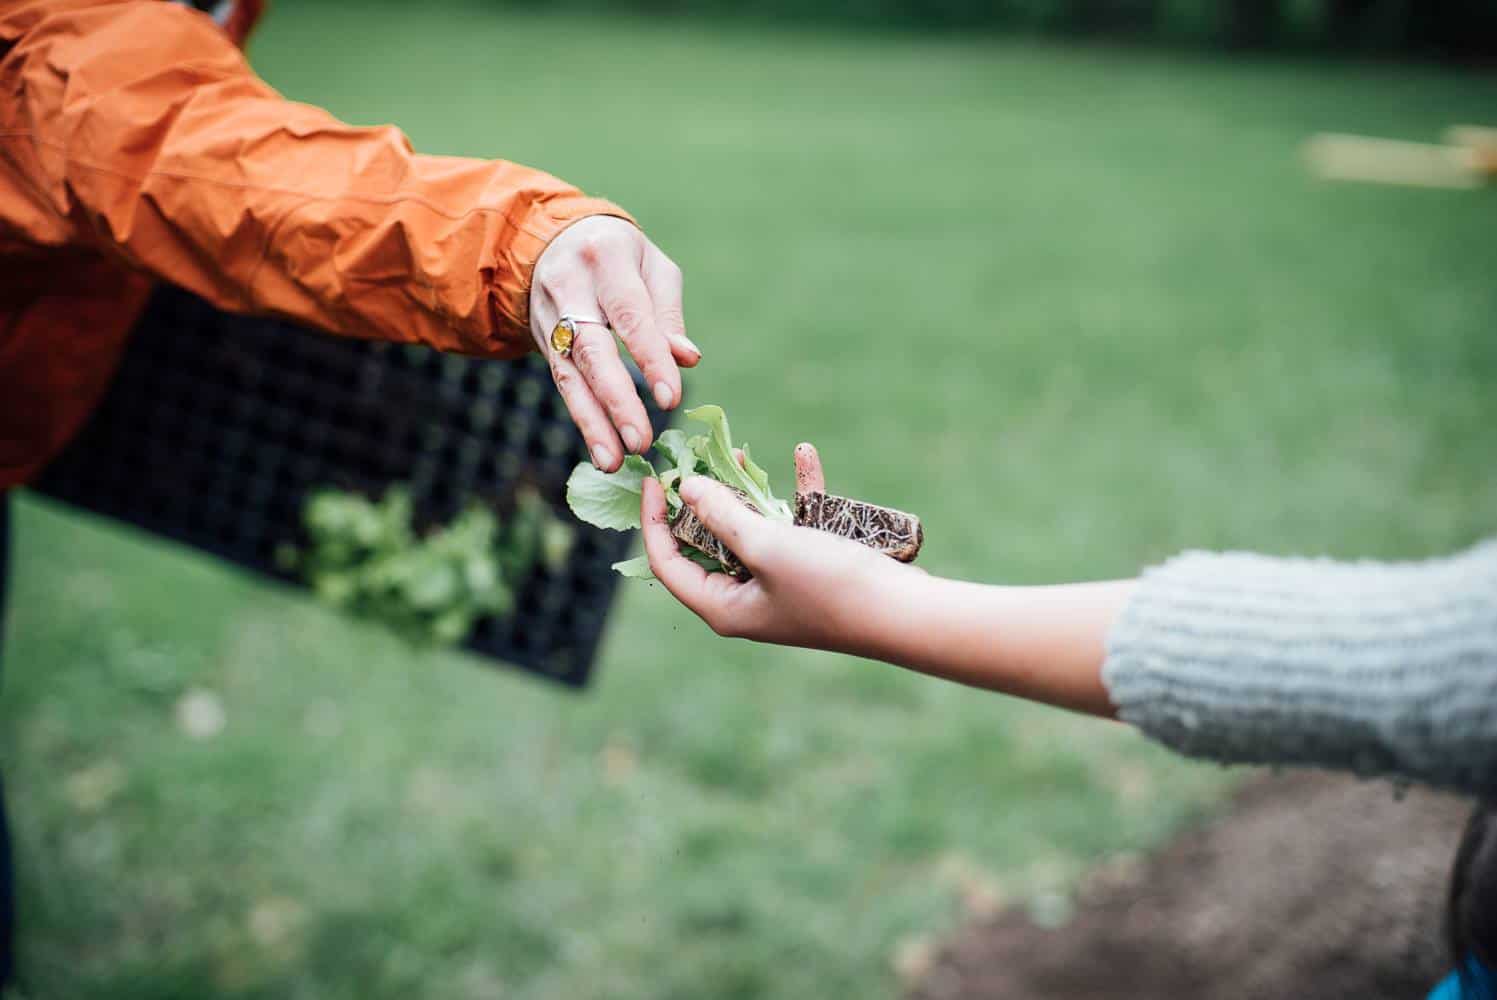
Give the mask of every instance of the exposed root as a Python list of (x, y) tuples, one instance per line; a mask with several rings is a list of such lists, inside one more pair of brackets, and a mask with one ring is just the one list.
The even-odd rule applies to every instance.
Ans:
[[(893, 509), (830, 494), (818, 492), (798, 495), (794, 507), (794, 524), (824, 531), (858, 542), (902, 562), (911, 562), (916, 558), (923, 543), (923, 529), (917, 516)], [(696, 516), (689, 507), (683, 505), (671, 522), (672, 535), (678, 540), (717, 560), (729, 574), (742, 581), (752, 576), (741, 562)], [(745, 494), (733, 490), (743, 504), (758, 513)]]
[(795, 503), (795, 523), (814, 528), (856, 541), (902, 562), (911, 562), (916, 558), (923, 542), (923, 531), (918, 517), (895, 509), (825, 493), (809, 493), (797, 496)]
[[(679, 541), (694, 548), (719, 562), (728, 573), (740, 580), (747, 580), (752, 576), (741, 562), (697, 517), (690, 507), (683, 504), (670, 523), (672, 534)], [(758, 510), (741, 491), (729, 487), (744, 505), (758, 515)]]

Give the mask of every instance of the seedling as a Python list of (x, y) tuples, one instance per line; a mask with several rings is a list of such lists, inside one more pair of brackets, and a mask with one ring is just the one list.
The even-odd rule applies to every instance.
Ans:
[[(746, 507), (767, 518), (826, 531), (857, 541), (905, 562), (915, 559), (924, 537), (917, 517), (900, 511), (821, 492), (798, 493), (793, 506), (772, 493), (767, 472), (755, 462), (747, 445), (735, 450), (723, 408), (709, 404), (686, 411), (686, 417), (706, 425), (708, 432), (689, 437), (677, 428), (661, 433), (654, 448), (664, 467), (659, 471), (644, 457), (629, 455), (619, 471), (605, 474), (587, 462), (576, 465), (567, 483), (567, 501), (577, 518), (598, 527), (622, 531), (641, 527), (640, 508), (644, 477), (655, 476), (664, 489), (672, 532), (684, 553), (710, 570), (748, 579), (749, 573), (722, 541), (713, 536), (680, 499), (678, 489), (684, 477), (706, 475), (729, 486)], [(614, 570), (629, 578), (652, 579), (647, 558), (640, 557), (613, 564)]]
[(304, 505), (304, 524), (311, 543), (307, 551), (285, 550), (281, 555), (282, 568), (299, 570), (322, 600), (346, 612), (379, 621), (415, 643), (447, 646), (464, 641), (480, 618), (506, 615), (513, 607), (516, 588), (540, 565), (556, 572), (567, 564), (574, 539), (574, 528), (558, 520), (541, 497), (530, 489), (516, 494), (513, 514), (502, 522), (490, 507), (473, 502), (451, 523), (419, 536), (412, 526), (413, 506), (408, 490), (392, 486), (378, 502), (358, 494), (326, 489), (314, 493)]

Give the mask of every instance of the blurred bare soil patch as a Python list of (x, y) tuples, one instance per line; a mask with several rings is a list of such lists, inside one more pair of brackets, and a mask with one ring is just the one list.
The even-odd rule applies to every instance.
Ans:
[(962, 928), (941, 946), (907, 994), (908, 1000), (973, 1000), (1004, 997), (1126, 1000), (1178, 996), (1206, 998), (1317, 997), (1404, 998), (1422, 996), (1449, 966), (1442, 943), (1442, 909), (1448, 868), (1471, 805), (1460, 798), (1422, 789), (1396, 798), (1388, 785), (1314, 772), (1260, 778), (1248, 784), (1216, 819), (1187, 832), (1140, 863), (1099, 869), (1083, 885), (1074, 918), (1061, 927), (1039, 927), (1023, 909), (1011, 908)]

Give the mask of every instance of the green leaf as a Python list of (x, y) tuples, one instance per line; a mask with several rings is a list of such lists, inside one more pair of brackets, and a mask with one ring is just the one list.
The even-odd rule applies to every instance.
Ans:
[(726, 415), (720, 406), (706, 405), (686, 411), (686, 416), (708, 425), (709, 433), (703, 438), (693, 439), (697, 455), (705, 462), (711, 477), (741, 490), (766, 517), (787, 522), (792, 521), (792, 515), (788, 504), (774, 497), (768, 488), (767, 474), (755, 464), (751, 473), (744, 467), (752, 464), (745, 455), (745, 465), (741, 467), (733, 453), (733, 446)]
[(668, 515), (674, 517), (679, 510), (682, 504), (678, 491), (682, 476), (681, 469), (671, 469), (661, 475), (660, 480), (666, 498)]
[(640, 556), (635, 558), (618, 562), (611, 565), (613, 570), (628, 579), (636, 579), (651, 580), (655, 579), (647, 556)]
[(453, 645), (465, 638), (471, 630), (475, 620), (472, 610), (459, 606), (446, 611), (436, 617), (430, 624), (430, 639), (441, 645)]
[(685, 556), (708, 571), (713, 573), (726, 572), (721, 563), (712, 557), (691, 546), (682, 544), (678, 548)]
[(474, 594), (481, 594), (499, 587), (499, 572), (497, 564), (488, 551), (480, 550), (473, 553), (462, 562), (464, 581), (468, 590)]
[(753, 460), (749, 447), (746, 443), (740, 447), (743, 454), (742, 467), (759, 488), (763, 490), (766, 494), (770, 494), (768, 473)]
[(643, 458), (630, 454), (618, 472), (604, 473), (589, 463), (578, 463), (567, 482), (567, 502), (574, 515), (584, 522), (602, 528), (621, 531), (639, 528), (643, 477), (654, 474), (653, 467)]
[[(638, 579), (651, 580), (655, 579), (646, 555), (612, 564), (613, 570), (628, 579)], [(701, 566), (709, 572), (724, 572), (722, 565), (715, 559), (687, 545), (681, 545), (678, 550), (692, 561)]]
[(552, 572), (560, 572), (565, 566), (571, 554), (577, 536), (572, 526), (550, 516), (549, 511), (546, 520), (540, 525), (540, 562)]
[(691, 448), (684, 431), (676, 428), (670, 428), (661, 433), (655, 442), (654, 449), (663, 458), (669, 462), (671, 467), (681, 471), (683, 475), (688, 474), (694, 469), (696, 458)]
[(410, 574), (403, 582), (402, 591), (411, 608), (423, 611), (434, 611), (453, 602), (458, 595), (460, 585), (457, 571), (450, 565), (443, 563), (430, 563), (423, 561), (414, 565)]
[(320, 598), (335, 606), (343, 606), (350, 602), (356, 593), (357, 585), (351, 574), (329, 572), (321, 575), (314, 581), (314, 588)]
[(513, 596), (510, 588), (502, 584), (486, 591), (476, 593), (471, 596), (472, 607), (483, 614), (499, 615), (507, 614), (513, 607)]

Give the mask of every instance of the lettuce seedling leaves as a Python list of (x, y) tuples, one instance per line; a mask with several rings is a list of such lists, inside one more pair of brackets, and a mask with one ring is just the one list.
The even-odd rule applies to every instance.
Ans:
[(651, 580), (655, 579), (647, 556), (641, 556), (614, 563), (611, 568), (627, 579), (636, 579)]
[(682, 545), (679, 550), (689, 559), (710, 572), (727, 572), (718, 560), (688, 545)]
[(681, 480), (698, 472), (699, 463), (691, 442), (682, 430), (671, 428), (661, 433), (655, 443), (655, 450), (668, 464), (658, 475), (664, 490), (670, 515), (674, 516), (682, 506), (678, 491)]
[(682, 477), (693, 473), (696, 462), (696, 457), (684, 432), (676, 428), (671, 428), (662, 432), (656, 440), (654, 446), (655, 451), (669, 464), (664, 471), (669, 471), (673, 468), (679, 470)]
[[(647, 556), (642, 555), (631, 559), (612, 564), (612, 570), (629, 579), (652, 580), (656, 579), (654, 575)], [(680, 551), (690, 559), (710, 572), (724, 572), (722, 565), (715, 559), (689, 546), (681, 546)]]
[(619, 470), (613, 473), (604, 473), (588, 462), (578, 463), (567, 482), (567, 502), (572, 511), (580, 520), (601, 528), (623, 531), (641, 527), (640, 510), (644, 476), (654, 476), (653, 466), (639, 455), (629, 455)]
[(746, 451), (742, 466), (736, 458), (725, 412), (719, 406), (705, 405), (685, 411), (688, 417), (708, 425), (709, 433), (705, 436), (692, 439), (696, 454), (706, 465), (711, 477), (739, 489), (761, 513), (772, 519), (788, 522), (792, 520), (792, 513), (787, 503), (774, 497), (768, 487), (767, 473), (751, 461)]
[(770, 491), (767, 472), (753, 460), (749, 446), (745, 443), (740, 449), (743, 456), (742, 467), (759, 488), (769, 495)]
[[(682, 506), (678, 491), (681, 482), (692, 475), (705, 475), (739, 489), (764, 516), (788, 522), (793, 519), (789, 504), (773, 496), (767, 472), (754, 461), (746, 445), (741, 464), (736, 457), (726, 415), (720, 406), (706, 405), (685, 411), (688, 418), (707, 425), (708, 433), (689, 437), (681, 430), (673, 428), (660, 433), (653, 448), (662, 464), (659, 474), (651, 463), (638, 456), (629, 455), (620, 471), (605, 474), (589, 463), (578, 463), (567, 483), (567, 501), (573, 513), (584, 522), (614, 531), (640, 528), (640, 507), (644, 476), (656, 476), (663, 486), (669, 511), (673, 516)], [(630, 579), (653, 579), (646, 557), (639, 557), (614, 564), (612, 569)], [(720, 563), (687, 545), (681, 551), (711, 572), (721, 572)]]

